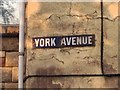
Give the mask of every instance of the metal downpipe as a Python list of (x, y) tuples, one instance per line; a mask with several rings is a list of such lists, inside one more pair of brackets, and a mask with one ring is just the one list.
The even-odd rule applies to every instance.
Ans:
[(24, 34), (25, 28), (24, 29), (25, 25), (25, 0), (19, 0), (19, 16), (20, 20), (19, 25), (19, 59), (18, 72), (18, 90), (22, 90), (24, 86), (23, 81), (23, 70), (24, 62), (23, 64), (24, 60), (24, 45), (25, 47), (24, 42), (25, 42), (24, 38)]

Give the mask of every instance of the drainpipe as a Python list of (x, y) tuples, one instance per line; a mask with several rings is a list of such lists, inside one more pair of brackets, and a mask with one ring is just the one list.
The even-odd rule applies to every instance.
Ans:
[(19, 27), (19, 59), (18, 72), (18, 90), (23, 90), (23, 85), (24, 87), (23, 80), (23, 72), (24, 62), (23, 64), (24, 60), (24, 47), (25, 45), (24, 44), (25, 40), (24, 39), (25, 25), (25, 0), (19, 0), (19, 20), (20, 18)]

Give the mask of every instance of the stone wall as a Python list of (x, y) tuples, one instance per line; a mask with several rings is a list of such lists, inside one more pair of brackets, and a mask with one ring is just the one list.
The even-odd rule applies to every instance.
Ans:
[(0, 35), (0, 42), (1, 40), (0, 49), (0, 71), (1, 71), (0, 73), (2, 77), (0, 81), (0, 84), (2, 88), (17, 88), (18, 86), (17, 81), (18, 83), (18, 34), (19, 28), (18, 30), (18, 25), (0, 25), (0, 34), (2, 34), (2, 38)]
[[(74, 3), (68, 2), (70, 3), (28, 3), (27, 10), (27, 17), (28, 23), (26, 34), (26, 53), (25, 57), (26, 65), (26, 76), (25, 87), (28, 88), (118, 88), (119, 86), (118, 77), (109, 77), (105, 76), (105, 77), (96, 76), (92, 77), (88, 76), (74, 77), (75, 76), (67, 77), (28, 77), (34, 75), (62, 75), (66, 74), (67, 75), (74, 74), (78, 75), (83, 74), (102, 74), (101, 67), (101, 38), (101, 7), (99, 2), (93, 3)], [(3, 34), (3, 37), (0, 37), (0, 51), (0, 77), (0, 86), (3, 88), (17, 88), (18, 84), (17, 85), (18, 79), (18, 25), (0, 25), (0, 33)], [(118, 74), (118, 41), (118, 20), (119, 16), (117, 12), (118, 10), (118, 3), (104, 3), (104, 26), (103, 24), (104, 32), (104, 53), (103, 51), (104, 57), (103, 62), (104, 74)], [(41, 36), (45, 37), (46, 36), (77, 35), (82, 34), (95, 34), (96, 38), (96, 47), (76, 47), (72, 48), (70, 47), (55, 49), (33, 49), (32, 44), (32, 38)]]
[[(93, 74), (103, 74), (101, 68), (101, 29), (102, 31), (101, 24), (101, 3), (99, 2), (76, 2), (78, 3), (72, 2), (38, 2), (34, 3), (28, 3), (27, 9), (27, 13), (28, 25), (26, 36), (26, 56), (27, 54), (26, 63), (26, 76), (30, 76), (35, 75), (33, 76), (50, 75), (70, 75)], [(104, 41), (103, 64), (103, 69), (104, 74), (118, 74), (118, 19), (118, 2), (114, 3), (104, 2), (103, 5), (103, 25), (104, 33), (103, 37)], [(27, 79), (26, 82), (26, 88), (80, 88), (117, 88), (118, 86), (118, 78), (116, 77), (101, 77), (97, 76), (93, 77), (74, 77), (70, 76), (72, 77), (53, 77), (49, 78), (45, 77), (32, 77)], [(96, 43), (95, 47), (70, 47), (58, 48), (54, 48), (48, 49), (50, 48), (40, 49), (34, 49), (32, 45), (32, 38), (35, 37), (41, 37), (60, 36), (64, 36), (81, 35), (84, 34), (95, 34), (96, 40), (95, 38), (95, 43)], [(32, 6), (36, 8), (33, 10), (31, 6)]]

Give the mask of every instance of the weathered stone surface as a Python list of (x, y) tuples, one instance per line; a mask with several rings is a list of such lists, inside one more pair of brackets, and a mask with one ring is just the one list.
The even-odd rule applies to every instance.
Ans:
[[(0, 39), (0, 44), (1, 42), (0, 47), (0, 51), (2, 51), (2, 39)], [(1, 54), (0, 53), (0, 55), (1, 55)]]
[(14, 24), (15, 25), (0, 25), (0, 33), (18, 33), (19, 31), (19, 26)]
[(3, 28), (1, 24), (0, 26), (0, 33), (5, 33), (5, 30)]
[(2, 67), (2, 82), (11, 82), (12, 80), (12, 72), (11, 68), (4, 67), (3, 69)]
[[(5, 83), (5, 86), (6, 90), (8, 89), (12, 90), (15, 89), (13, 90), (17, 90), (18, 88), (18, 83)], [(12, 89), (12, 88), (13, 88), (13, 89)]]
[(0, 56), (0, 67), (6, 66), (5, 65), (5, 58), (1, 58)]
[(17, 82), (18, 80), (18, 67), (13, 67), (12, 70), (12, 82)]
[(6, 52), (6, 66), (15, 66), (13, 67), (18, 66), (18, 52)]
[(19, 31), (19, 26), (15, 25), (13, 26), (8, 26), (7, 29), (7, 33), (18, 33)]
[[(119, 42), (118, 47), (118, 65), (120, 65), (120, 60), (119, 62), (120, 58), (120, 47), (119, 49), (120, 45), (120, 30), (118, 30), (118, 44)], [(120, 1), (118, 4), (118, 10), (120, 10)], [(118, 24), (118, 28), (120, 28), (120, 24), (119, 22)], [(120, 87), (120, 77), (119, 79), (119, 89)], [(118, 15), (120, 16), (120, 11), (118, 11)], [(120, 69), (118, 69), (119, 74), (120, 73)], [(117, 20), (120, 22), (120, 18)]]
[(2, 44), (0, 44), (0, 48), (1, 46), (0, 50), (7, 51), (18, 51), (18, 38), (0, 38), (1, 41), (2, 39)]
[(104, 33), (104, 72), (108, 74), (118, 73), (118, 55), (119, 57), (118, 52), (118, 24), (119, 20), (118, 22), (119, 17), (117, 16), (119, 16), (118, 13), (118, 2), (114, 2), (116, 3), (104, 3), (104, 27), (103, 25)]
[[(100, 62), (100, 46), (101, 26), (101, 20), (99, 19), (98, 18), (100, 10), (100, 3), (86, 3), (88, 4), (82, 3), (38, 3), (40, 7), (38, 7), (38, 11), (37, 11), (29, 16), (26, 45), (27, 49), (27, 66), (26, 64), (27, 75), (34, 74), (39, 74), (43, 75), (50, 74), (99, 74), (101, 73)], [(78, 47), (74, 48), (74, 47), (67, 48), (51, 49), (32, 49), (32, 37), (43, 36), (56, 36), (75, 35), (80, 35), (82, 34), (95, 34), (96, 38), (96, 46), (94, 47), (82, 47), (84, 48)], [(91, 11), (87, 10), (89, 9), (84, 6), (87, 5)], [(97, 8), (92, 11), (91, 9), (95, 8), (95, 7)], [(74, 11), (78, 13), (73, 13)]]
[(5, 88), (4, 83), (0, 83), (0, 89), (1, 89)]
[(5, 57), (5, 51), (0, 51), (0, 57)]
[[(100, 2), (96, 3), (89, 3), (91, 2), (85, 3), (81, 3), (76, 2), (78, 3), (35, 3), (33, 4), (37, 7), (34, 11), (29, 5), (28, 10), (28, 25), (26, 37), (26, 52), (27, 56), (26, 69), (26, 75), (48, 75), (77, 74), (102, 74), (101, 71), (101, 62), (100, 58), (101, 52), (101, 11)], [(118, 72), (118, 20), (116, 6), (117, 3), (106, 3), (108, 2), (104, 3), (104, 26), (103, 24), (104, 32), (104, 59), (103, 61), (104, 73), (110, 74), (114, 74)], [(72, 77), (66, 78), (68, 77), (59, 78), (55, 77), (51, 78), (41, 78), (39, 78), (35, 77), (27, 79), (26, 83), (26, 87), (29, 88), (63, 88), (118, 88), (118, 78), (112, 77)], [(96, 38), (96, 46), (94, 47), (73, 47), (69, 48), (49, 49), (33, 49), (32, 44), (32, 37), (38, 37), (55, 36), (76, 35), (80, 35), (83, 34), (95, 34)]]
[(54, 77), (52, 78), (48, 77), (50, 78), (43, 77), (45, 78), (41, 77), (42, 78), (38, 77), (40, 78), (29, 78), (27, 81), (26, 88), (118, 88), (118, 78), (112, 77), (114, 78), (108, 77), (63, 77), (65, 78), (61, 77), (62, 78), (58, 77), (60, 78)]
[(2, 83), (2, 68), (0, 66), (0, 83)]
[(0, 83), (0, 90), (2, 87), (2, 83)]

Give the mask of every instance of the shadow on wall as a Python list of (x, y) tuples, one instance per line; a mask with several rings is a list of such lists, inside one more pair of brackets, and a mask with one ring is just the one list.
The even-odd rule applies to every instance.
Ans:
[[(54, 79), (51, 77), (47, 77), (49, 78), (41, 78), (33, 79), (35, 80), (31, 82), (33, 82), (32, 85), (33, 86), (39, 88), (61, 88), (61, 85), (59, 84), (53, 84), (52, 80)], [(61, 74), (62, 72), (60, 69), (53, 66), (50, 67), (46, 68), (40, 68), (36, 71), (36, 75), (52, 75), (50, 74), (55, 75), (58, 70)]]

